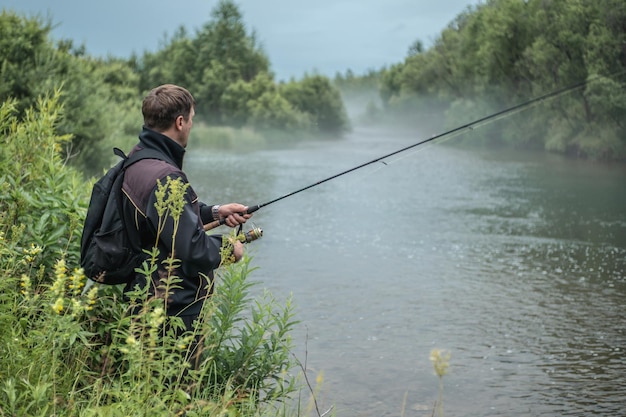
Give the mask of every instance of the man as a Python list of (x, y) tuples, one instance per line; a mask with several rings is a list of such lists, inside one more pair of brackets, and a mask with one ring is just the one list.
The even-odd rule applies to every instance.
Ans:
[[(126, 291), (132, 291), (137, 285), (141, 288), (148, 286), (150, 296), (163, 297), (162, 280), (169, 275), (162, 261), (171, 256), (180, 261), (173, 274), (181, 280), (174, 289), (169, 289), (165, 302), (167, 314), (181, 317), (187, 329), (191, 330), (206, 298), (210, 295), (214, 271), (221, 263), (220, 249), (222, 244), (221, 236), (209, 236), (205, 232), (202, 225), (223, 218), (228, 226), (233, 227), (245, 222), (252, 216), (245, 213), (248, 207), (235, 203), (211, 206), (200, 202), (191, 186), (187, 187), (184, 196), (184, 207), (175, 231), (172, 219), (167, 219), (161, 231), (159, 225), (166, 219), (160, 219), (155, 206), (157, 181), (164, 186), (168, 178), (179, 179), (185, 184), (189, 183), (182, 169), (184, 156), (195, 113), (195, 102), (191, 94), (185, 89), (175, 85), (168, 84), (154, 88), (144, 99), (142, 107), (144, 125), (139, 137), (139, 142), (130, 153), (139, 152), (143, 149), (152, 149), (161, 153), (162, 159), (143, 159), (130, 166), (125, 174), (122, 190), (124, 195), (123, 210), (126, 224), (134, 226), (141, 239), (142, 248), (150, 250), (156, 245), (160, 252), (156, 270), (150, 283), (143, 274), (137, 274), (126, 287)], [(234, 242), (232, 249), (236, 262), (243, 256), (242, 242)]]

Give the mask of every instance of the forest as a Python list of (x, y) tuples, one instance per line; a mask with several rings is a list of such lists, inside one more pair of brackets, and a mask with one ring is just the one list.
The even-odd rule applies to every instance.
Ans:
[[(224, 0), (215, 7), (208, 21), (193, 34), (181, 26), (158, 50), (123, 58), (97, 58), (87, 55), (85, 45), (76, 45), (72, 39), (51, 39), (52, 22), (3, 10), (0, 16), (1, 50), (0, 100), (15, 99), (21, 115), (39, 98), (60, 89), (63, 117), (57, 127), (59, 133), (73, 135), (65, 150), (69, 162), (90, 175), (109, 165), (112, 145), (132, 145), (141, 122), (138, 105), (143, 95), (154, 86), (167, 82), (186, 86), (196, 97), (199, 119), (207, 125), (252, 129), (266, 137), (295, 138), (302, 134), (340, 137), (362, 120), (428, 124), (435, 120), (441, 121), (430, 128), (437, 133), (557, 89), (587, 81), (585, 86), (532, 109), (506, 123), (495, 123), (484, 128), (480, 139), (470, 138), (475, 144), (530, 147), (595, 159), (622, 160), (626, 157), (626, 76), (626, 5), (620, 0), (593, 1), (589, 0), (491, 0), (463, 10), (426, 49), (420, 39), (408, 46), (405, 60), (364, 74), (337, 73), (334, 79), (313, 73), (285, 82), (276, 82), (267, 57), (234, 1)], [(345, 105), (356, 100), (360, 113), (349, 119)]]
[(64, 152), (71, 164), (91, 175), (99, 172), (112, 163), (112, 145), (131, 147), (141, 126), (140, 102), (146, 92), (157, 85), (171, 83), (182, 85), (192, 92), (196, 101), (197, 119), (213, 126), (249, 127), (261, 132), (298, 132), (311, 135), (338, 136), (350, 127), (339, 92), (328, 78), (315, 74), (280, 84), (274, 81), (267, 56), (258, 45), (253, 34), (247, 32), (241, 13), (232, 1), (222, 1), (214, 9), (210, 20), (192, 36), (182, 27), (157, 51), (127, 58), (95, 58), (87, 54), (84, 45), (78, 46), (71, 40), (53, 40), (50, 36), (52, 23), (37, 17), (25, 17), (4, 9), (0, 16), (1, 60), (0, 101), (15, 100), (18, 113), (22, 115), (42, 97), (53, 95), (55, 90), (60, 90), (63, 115), (56, 128), (59, 133), (73, 135)]
[[(541, 95), (569, 86), (587, 82), (582, 87), (506, 120), (483, 127), (480, 135), (471, 135), (465, 139), (489, 146), (528, 147), (587, 158), (624, 161), (626, 155), (626, 3), (618, 0), (595, 1), (591, 0), (552, 1), (548, 0), (490, 0), (461, 12), (436, 39), (430, 48), (425, 48), (419, 39), (409, 46), (405, 61), (360, 76), (349, 72), (336, 75), (334, 82), (343, 92), (344, 96), (368, 100), (366, 108), (369, 120), (383, 120), (393, 115), (394, 120), (411, 120), (418, 125), (428, 124), (433, 120), (442, 120), (435, 128), (437, 133), (464, 124)], [(363, 94), (374, 89), (377, 96)]]

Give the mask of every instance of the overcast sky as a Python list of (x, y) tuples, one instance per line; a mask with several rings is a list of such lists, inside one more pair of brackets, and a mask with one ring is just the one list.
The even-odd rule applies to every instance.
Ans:
[[(271, 67), (278, 79), (300, 78), (307, 72), (316, 72), (333, 77), (337, 71), (344, 73), (348, 68), (360, 75), (371, 69), (377, 69), (403, 61), (410, 45), (418, 38), (427, 47), (452, 20), (469, 6), (478, 4), (481, 0), (237, 0), (238, 5), (248, 29), (256, 31), (257, 37), (270, 60)], [(145, 50), (156, 51), (165, 34), (170, 35), (183, 24), (192, 34), (211, 18), (210, 14), (217, 4), (216, 0), (0, 0), (0, 9), (11, 9), (29, 16), (38, 14), (45, 18), (49, 16), (57, 26), (52, 33), (55, 39), (68, 38), (85, 45), (89, 55), (127, 57), (134, 51), (140, 54)]]

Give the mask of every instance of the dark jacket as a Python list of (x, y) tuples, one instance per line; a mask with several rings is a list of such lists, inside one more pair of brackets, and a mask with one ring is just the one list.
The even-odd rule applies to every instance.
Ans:
[[(172, 252), (174, 226), (171, 216), (166, 219), (165, 226), (159, 235), (159, 241), (155, 243), (157, 236), (157, 230), (160, 220), (155, 205), (156, 199), (157, 181), (165, 181), (168, 176), (173, 179), (181, 178), (184, 183), (189, 183), (182, 169), (185, 149), (168, 137), (144, 127), (139, 137), (139, 142), (130, 154), (148, 148), (156, 150), (162, 154), (162, 160), (144, 159), (130, 166), (126, 171), (122, 189), (125, 196), (124, 203), (124, 214), (127, 227), (135, 226), (131, 232), (136, 232), (140, 235), (143, 248), (150, 250), (157, 245), (160, 252), (157, 271), (153, 275), (149, 293), (163, 298), (163, 290), (159, 288), (161, 278), (167, 277), (167, 273), (162, 263)], [(199, 201), (193, 189), (189, 185), (184, 196), (185, 204), (176, 233), (174, 252), (174, 257), (181, 262), (174, 274), (183, 281), (175, 284), (181, 288), (172, 289), (167, 301), (167, 312), (171, 315), (195, 315), (199, 313), (203, 302), (209, 294), (213, 279), (213, 270), (219, 267), (221, 260), (220, 253), (221, 235), (206, 235), (202, 225), (212, 221), (211, 207)], [(136, 274), (135, 278), (126, 286), (126, 291), (133, 289), (137, 285), (144, 288), (147, 283), (144, 274)]]

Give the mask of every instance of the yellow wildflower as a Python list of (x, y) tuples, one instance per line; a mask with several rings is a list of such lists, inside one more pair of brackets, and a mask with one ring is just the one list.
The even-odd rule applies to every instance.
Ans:
[(53, 283), (50, 290), (54, 295), (59, 296), (64, 293), (65, 277), (63, 276), (57, 276), (57, 277)]
[(190, 184), (188, 183), (183, 183), (182, 179), (178, 177), (174, 179), (168, 176), (165, 186), (167, 190), (167, 201), (166, 199), (167, 208), (170, 212), (170, 216), (175, 220), (179, 218), (186, 203), (184, 197), (186, 191)]
[(98, 288), (99, 287), (95, 286), (91, 288), (87, 294), (87, 305), (86, 310), (92, 310), (94, 305), (95, 305), (98, 292)]
[(322, 372), (321, 372), (317, 375), (316, 379), (316, 383), (317, 385), (321, 385), (323, 383), (324, 377)]
[(163, 217), (167, 208), (166, 199), (165, 194), (166, 196), (166, 185), (160, 181), (157, 180), (157, 188), (155, 192), (156, 201), (155, 206), (157, 213), (159, 217)]
[(56, 262), (55, 266), (54, 271), (55, 269), (55, 275), (57, 278), (62, 277), (64, 278), (67, 270), (66, 267), (65, 261), (64, 259), (60, 259)]
[(189, 335), (185, 337), (180, 339), (177, 344), (178, 349), (182, 350), (180, 351), (187, 349), (194, 337), (193, 335)]
[(52, 306), (53, 311), (54, 311), (58, 314), (60, 314), (62, 311), (64, 307), (64, 301), (62, 297), (58, 297), (56, 301)]
[(76, 268), (70, 278), (70, 283), (69, 288), (74, 290), (74, 295), (78, 295), (85, 284), (85, 276), (82, 268)]
[(71, 309), (72, 313), (72, 317), (76, 317), (80, 315), (84, 309), (82, 304), (79, 299), (73, 298), (72, 297), (71, 303), (72, 305)]
[(126, 344), (130, 346), (134, 346), (138, 343), (136, 339), (133, 335), (129, 335), (126, 340)]
[(30, 248), (24, 248), (22, 251), (24, 255), (24, 262), (27, 263), (32, 263), (35, 259), (38, 254), (41, 253), (42, 249), (40, 246), (33, 244), (32, 243)]
[(32, 284), (29, 276), (25, 274), (24, 273), (21, 277), (21, 281), (20, 285), (22, 289), (21, 288), (21, 293), (28, 298), (29, 297)]
[(229, 235), (222, 235), (222, 244), (220, 248), (220, 252), (221, 260), (220, 266), (226, 266), (235, 263), (236, 259), (234, 255), (234, 243), (236, 240), (235, 232), (234, 231)]
[(156, 307), (152, 313), (150, 315), (149, 323), (151, 327), (155, 328), (160, 326), (165, 321), (165, 317), (164, 310), (162, 307)]
[(430, 359), (433, 364), (434, 369), (437, 376), (441, 378), (446, 374), (449, 366), (450, 352), (444, 351), (446, 350), (433, 349), (430, 354)]
[(60, 296), (64, 293), (66, 277), (66, 269), (65, 262), (62, 258), (56, 262), (54, 269), (55, 271), (55, 280), (51, 287), (51, 292), (56, 296)]

